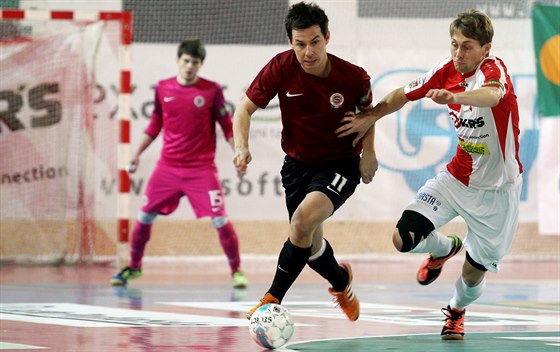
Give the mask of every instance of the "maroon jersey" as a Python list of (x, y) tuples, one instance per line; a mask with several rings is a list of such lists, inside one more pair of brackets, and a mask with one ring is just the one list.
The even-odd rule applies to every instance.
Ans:
[(298, 62), (293, 50), (288, 50), (277, 55), (261, 70), (246, 92), (247, 97), (260, 108), (265, 108), (278, 93), (283, 127), (281, 145), (285, 153), (291, 157), (302, 162), (311, 164), (352, 157), (360, 153), (362, 148), (361, 144), (356, 147), (351, 146), (355, 135), (338, 138), (334, 131), (341, 125), (341, 120), (346, 112), (367, 108), (372, 102), (370, 77), (365, 70), (333, 55), (328, 54), (332, 69), (328, 77), (323, 78), (306, 73)]

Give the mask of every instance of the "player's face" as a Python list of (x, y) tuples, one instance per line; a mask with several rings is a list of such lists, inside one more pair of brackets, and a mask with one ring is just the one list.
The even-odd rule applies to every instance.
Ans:
[(311, 27), (303, 29), (292, 29), (292, 39), (290, 43), (296, 55), (298, 61), (305, 72), (318, 76), (322, 76), (328, 68), (328, 58), (326, 50), (326, 46), (328, 43), (330, 35), (328, 31), (326, 37), (322, 34), (320, 27), (317, 24)]
[(492, 43), (488, 43), (481, 46), (477, 40), (465, 37), (461, 32), (457, 31), (452, 35), (451, 42), (451, 53), (455, 67), (457, 71), (464, 74), (475, 70), (485, 57), (487, 57)]
[(186, 54), (182, 54), (177, 60), (179, 75), (179, 79), (181, 84), (195, 84), (199, 70), (202, 65), (202, 59), (194, 57)]

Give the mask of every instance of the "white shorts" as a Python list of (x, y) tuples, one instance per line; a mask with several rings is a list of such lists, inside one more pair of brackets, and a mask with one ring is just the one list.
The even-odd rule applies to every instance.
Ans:
[(516, 183), (499, 190), (483, 190), (467, 187), (451, 175), (448, 171), (444, 169), (436, 177), (427, 181), (424, 186), (420, 188), (414, 200), (410, 202), (406, 209), (418, 212), (430, 220), (436, 229), (446, 224), (457, 216), (462, 217), (466, 223), (468, 228), (464, 241), (464, 245), (472, 259), (492, 272), (497, 272), (499, 268), (499, 262), (509, 250), (517, 229), (522, 178), (520, 174)]

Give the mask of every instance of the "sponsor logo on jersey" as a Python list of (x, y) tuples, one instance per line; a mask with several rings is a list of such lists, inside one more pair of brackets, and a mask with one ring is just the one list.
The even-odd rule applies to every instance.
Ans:
[(471, 128), (475, 129), (479, 127), (483, 127), (485, 124), (484, 118), (482, 116), (474, 119), (470, 119), (460, 118), (457, 116), (455, 112), (450, 112), (450, 115), (453, 121), (455, 128), (465, 127), (467, 128)]
[(205, 101), (204, 97), (200, 96), (196, 96), (193, 101), (194, 105), (200, 108), (201, 107), (204, 105)]
[(465, 151), (470, 154), (488, 155), (490, 154), (489, 149), (486, 143), (472, 143), (464, 141), (459, 141), (458, 143), (461, 148)]
[(344, 97), (342, 94), (338, 93), (335, 93), (331, 95), (330, 100), (331, 107), (336, 108), (338, 108), (342, 106), (344, 102)]

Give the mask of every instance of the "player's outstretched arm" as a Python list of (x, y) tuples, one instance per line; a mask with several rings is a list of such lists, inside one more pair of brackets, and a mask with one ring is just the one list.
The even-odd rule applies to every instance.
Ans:
[(376, 121), (387, 115), (399, 110), (409, 101), (404, 92), (404, 88), (400, 87), (387, 94), (372, 110), (357, 115), (352, 112), (347, 113), (345, 117), (341, 121), (343, 125), (334, 132), (338, 134), (338, 137), (344, 137), (351, 134), (356, 133), (356, 136), (353, 142), (354, 147), (361, 140), (369, 129), (374, 125)]
[(453, 93), (444, 89), (431, 89), (426, 93), (426, 97), (431, 99), (438, 104), (457, 104), (480, 107), (494, 107), (498, 104), (502, 96), (502, 92), (499, 88), (492, 86), (486, 86), (475, 90), (458, 93)]
[(235, 110), (233, 121), (233, 125), (234, 153), (233, 162), (239, 173), (245, 173), (248, 165), (252, 159), (249, 149), (249, 137), (250, 121), (252, 114), (259, 108), (245, 95), (238, 106)]

